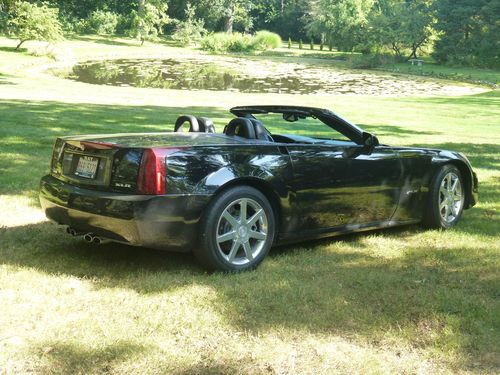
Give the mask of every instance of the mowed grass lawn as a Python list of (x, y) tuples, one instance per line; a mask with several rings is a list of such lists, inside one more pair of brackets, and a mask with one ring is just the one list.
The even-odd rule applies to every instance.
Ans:
[[(498, 373), (500, 369), (500, 284), (499, 280), (500, 220), (500, 92), (495, 91), (473, 96), (400, 98), (348, 96), (307, 96), (175, 91), (95, 86), (68, 81), (45, 74), (40, 68), (49, 59), (10, 51), (16, 41), (0, 40), (0, 374), (35, 373), (150, 373), (199, 374), (212, 373), (287, 373)], [(240, 274), (206, 274), (189, 255), (162, 252), (113, 244), (96, 247), (65, 235), (62, 230), (44, 220), (37, 201), (38, 180), (47, 172), (55, 136), (74, 134), (172, 130), (176, 116), (192, 112), (213, 118), (219, 132), (230, 117), (227, 107), (247, 103), (279, 103), (313, 105), (330, 108), (379, 136), (382, 143), (448, 148), (466, 153), (477, 171), (480, 183), (480, 204), (465, 213), (459, 225), (448, 231), (428, 231), (415, 226), (340, 237), (272, 250), (258, 270)], [(133, 41), (90, 38), (63, 42), (60, 48), (78, 59), (91, 56), (183, 55), (199, 52), (148, 43), (142, 49)], [(301, 129), (297, 132), (328, 135), (324, 128)]]

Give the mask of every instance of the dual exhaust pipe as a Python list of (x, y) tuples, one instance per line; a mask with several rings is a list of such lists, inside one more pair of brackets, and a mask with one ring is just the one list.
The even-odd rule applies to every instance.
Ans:
[(104, 244), (110, 242), (109, 240), (100, 237), (95, 235), (94, 233), (88, 233), (80, 232), (75, 229), (71, 227), (67, 227), (66, 230), (67, 233), (73, 236), (82, 236), (83, 234), (83, 238), (86, 242), (91, 243), (98, 244)]

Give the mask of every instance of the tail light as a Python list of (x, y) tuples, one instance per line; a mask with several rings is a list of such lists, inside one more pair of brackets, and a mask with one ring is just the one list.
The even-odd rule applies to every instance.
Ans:
[(172, 153), (179, 150), (178, 148), (151, 148), (145, 150), (142, 156), (138, 178), (137, 189), (140, 194), (160, 195), (166, 193), (166, 176), (167, 172), (166, 165), (166, 157)]
[(58, 138), (57, 137), (53, 150), (51, 162), (51, 170), (52, 174), (57, 172), (58, 164), (59, 160), (60, 160), (62, 148), (64, 143), (62, 139)]

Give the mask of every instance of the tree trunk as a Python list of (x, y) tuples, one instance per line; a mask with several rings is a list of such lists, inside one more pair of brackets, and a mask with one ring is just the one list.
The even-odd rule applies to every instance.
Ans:
[(393, 42), (392, 44), (392, 48), (395, 53), (397, 58), (400, 59), (401, 59), (401, 52), (399, 48), (396, 43)]
[(21, 40), (19, 44), (16, 46), (15, 50), (18, 50), (21, 46), (26, 40)]
[(408, 59), (408, 60), (413, 58), (414, 59), (418, 59), (417, 54), (418, 45), (414, 43), (415, 44), (412, 44), (411, 50), (412, 50), (410, 55)]
[(144, 26), (145, 8), (145, 0), (138, 0), (138, 14), (140, 19), (140, 23), (138, 32), (138, 36), (141, 42), (141, 46), (143, 45), (146, 38), (146, 31)]
[(225, 25), (225, 30), (227, 34), (232, 34), (233, 30), (234, 16), (234, 5), (230, 5), (229, 10), (228, 8)]
[(138, 13), (141, 18), (145, 17), (144, 16), (145, 10), (145, 0), (138, 0)]
[(281, 5), (280, 3), (281, 7), (280, 9), (281, 13), (281, 16), (283, 16), (284, 12), (285, 0), (281, 0)]

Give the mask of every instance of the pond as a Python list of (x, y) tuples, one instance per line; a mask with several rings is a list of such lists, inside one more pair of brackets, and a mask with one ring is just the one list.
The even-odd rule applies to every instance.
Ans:
[(244, 59), (240, 58), (204, 57), (205, 58), (165, 59), (126, 59), (91, 61), (76, 64), (70, 72), (58, 73), (66, 78), (91, 84), (186, 90), (201, 90), (230, 91), (250, 93), (326, 94), (377, 95), (389, 95), (393, 96), (410, 95), (459, 95), (478, 92), (479, 88), (471, 86), (449, 84), (434, 80), (427, 80), (420, 78), (408, 78), (400, 75), (383, 73), (377, 74), (335, 68), (331, 66), (316, 66), (299, 63)]

